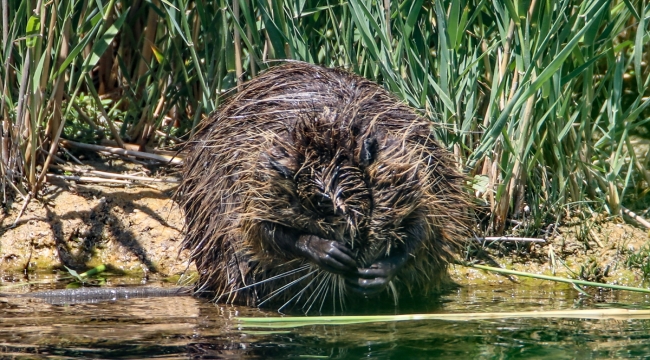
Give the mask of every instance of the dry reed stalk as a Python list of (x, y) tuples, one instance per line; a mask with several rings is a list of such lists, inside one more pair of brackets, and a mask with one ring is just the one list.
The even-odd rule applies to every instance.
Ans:
[(125, 180), (114, 179), (98, 177), (73, 176), (62, 175), (47, 173), (46, 177), (48, 181), (55, 180), (62, 180), (79, 182), (94, 183), (107, 183), (126, 184), (124, 185), (132, 184), (132, 182)]
[[(121, 174), (106, 172), (95, 170), (84, 169), (75, 167), (56, 165), (50, 165), (50, 168), (57, 169), (65, 171), (74, 172), (85, 174), (89, 174), (104, 178), (113, 179), (117, 179), (139, 181), (151, 182), (168, 183), (179, 183), (179, 181), (174, 179), (169, 179), (155, 178), (140, 176), (129, 174)], [(55, 175), (53, 174), (47, 174), (50, 175)]]
[(173, 165), (181, 165), (183, 161), (179, 158), (168, 156), (146, 153), (147, 152), (127, 150), (120, 148), (116, 148), (98, 145), (86, 144), (68, 140), (60, 140), (60, 144), (64, 146), (72, 146), (77, 148), (109, 153), (118, 155), (129, 156), (133, 156), (156, 161)]
[[(243, 82), (243, 73), (241, 51), (241, 35), (237, 26), (234, 26), (234, 45), (235, 57), (236, 77), (237, 87), (239, 91)], [(234, 21), (238, 23), (240, 16), (240, 6), (238, 0), (233, 0), (233, 9)]]
[(508, 242), (506, 241), (521, 242), (527, 242), (544, 243), (547, 241), (545, 240), (540, 238), (518, 237), (505, 236), (501, 236), (499, 237), (481, 237), (475, 238), (477, 241), (482, 242), (486, 242), (493, 241), (491, 242), (499, 241)]
[[(125, 149), (135, 151), (142, 151), (153, 154), (164, 155), (172, 157), (177, 157), (183, 160), (183, 154), (181, 154), (177, 151), (171, 150), (167, 150), (146, 146), (144, 148), (136, 144), (129, 143), (125, 143)], [(100, 145), (105, 146), (112, 147), (116, 147), (116, 143), (112, 140), (105, 139), (101, 141)], [(161, 136), (165, 133), (157, 135)]]
[[(52, 116), (47, 125), (46, 132), (52, 141), (56, 136), (56, 131), (59, 127), (62, 120), (63, 108), (62, 101), (65, 96), (64, 93), (65, 74), (61, 74), (54, 87), (54, 99)], [(69, 52), (69, 41), (71, 33), (71, 18), (66, 18), (64, 23), (62, 35), (61, 46), (57, 59), (57, 68), (60, 68), (67, 57)], [(94, 125), (94, 122), (87, 117), (76, 104), (73, 104), (82, 119), (87, 119), (87, 123)], [(93, 128), (97, 128), (96, 124)]]
[(650, 229), (650, 222), (642, 217), (622, 206), (621, 207), (621, 214), (629, 217), (636, 221), (648, 229)]

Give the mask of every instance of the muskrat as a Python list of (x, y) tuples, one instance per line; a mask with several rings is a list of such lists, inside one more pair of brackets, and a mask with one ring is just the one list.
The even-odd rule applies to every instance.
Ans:
[(469, 199), (465, 188), (465, 177), (459, 172), (451, 154), (435, 142), (430, 131), (431, 123), (373, 82), (343, 70), (326, 68), (300, 62), (289, 62), (273, 68), (245, 84), (202, 123), (186, 145), (186, 154), (178, 196), (186, 217), (186, 235), (182, 247), (188, 249), (200, 275), (195, 292), (212, 294), (215, 300), (257, 306), (268, 304), (302, 304), (306, 310), (329, 299), (343, 306), (346, 293), (361, 296), (392, 292), (396, 300), (400, 289), (420, 293), (435, 291), (448, 280), (447, 268), (461, 242), (467, 239)]

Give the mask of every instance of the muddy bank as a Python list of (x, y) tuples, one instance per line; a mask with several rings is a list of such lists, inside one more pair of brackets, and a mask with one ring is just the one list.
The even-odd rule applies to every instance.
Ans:
[[(15, 227), (11, 227), (22, 205), (21, 201), (11, 204), (9, 213), (2, 213), (0, 228), (0, 282), (10, 282), (25, 278), (23, 273), (49, 273), (64, 266), (80, 271), (105, 263), (114, 272), (136, 277), (160, 279), (181, 274), (188, 267), (186, 254), (179, 252), (182, 235), (183, 221), (180, 209), (172, 199), (175, 188), (173, 184), (138, 185), (105, 185), (59, 182), (47, 185), (42, 201), (32, 201)], [(549, 234), (545, 243), (514, 243), (494, 242), (476, 246), (471, 250), (469, 259), (481, 263), (515, 270), (633, 286), (644, 286), (644, 274), (639, 267), (630, 269), (628, 259), (646, 246), (649, 233), (615, 218), (599, 216), (592, 219), (568, 222)], [(465, 287), (480, 283), (501, 284), (508, 282), (538, 283), (543, 281), (504, 276), (456, 265), (451, 267), (452, 278)]]
[(12, 203), (9, 213), (3, 213), (0, 228), (0, 273), (5, 280), (20, 276), (25, 272), (48, 272), (65, 266), (80, 271), (105, 263), (114, 272), (123, 272), (133, 276), (169, 277), (182, 272), (187, 266), (184, 254), (178, 254), (182, 236), (183, 220), (178, 206), (171, 200), (175, 187), (167, 184), (124, 186), (120, 185), (72, 184), (66, 181), (48, 185), (41, 201), (32, 201), (16, 225), (12, 227), (23, 202)]

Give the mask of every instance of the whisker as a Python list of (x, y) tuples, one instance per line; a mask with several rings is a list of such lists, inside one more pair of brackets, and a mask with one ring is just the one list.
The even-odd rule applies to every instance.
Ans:
[(394, 304), (397, 308), (398, 304), (398, 293), (393, 281), (390, 281), (388, 285), (389, 285), (388, 287), (393, 296), (394, 302)]
[(250, 288), (264, 283), (282, 278), (302, 271), (307, 270), (310, 266), (309, 264), (305, 264), (295, 269), (290, 270), (286, 272), (279, 274), (246, 286), (236, 289), (230, 291), (230, 292), (222, 294), (221, 296), (228, 295), (232, 293)]
[(341, 297), (340, 297), (342, 309), (344, 312), (346, 303), (345, 304), (347, 289), (345, 282), (345, 281), (343, 278), (339, 277), (340, 291)]
[[(304, 306), (301, 308), (304, 310), (308, 303), (309, 305), (305, 313), (306, 314), (308, 313), (316, 302), (321, 293), (323, 288), (326, 283), (325, 281), (322, 281), (321, 282), (306, 301)], [(324, 280), (328, 275), (331, 276), (331, 273), (328, 273), (322, 272), (318, 275), (323, 275)]]
[[(281, 306), (278, 310), (278, 312), (279, 312), (288, 305), (295, 299), (297, 304), (302, 296), (313, 282), (317, 280), (320, 274), (321, 273), (319, 273), (302, 289), (295, 295)], [(298, 299), (295, 298), (297, 297)]]
[[(303, 310), (306, 315), (312, 307), (315, 297), (318, 291), (322, 285), (323, 284), (322, 280), (314, 290), (313, 290), (309, 296), (305, 301), (302, 307), (302, 311)], [(325, 272), (320, 271), (317, 277), (322, 279), (322, 278), (326, 276)], [(307, 310), (305, 310), (305, 307), (307, 307)], [(312, 305), (308, 305), (311, 303)]]
[(269, 296), (264, 300), (257, 305), (261, 306), (265, 303), (269, 301), (278, 295), (283, 291), (299, 282), (318, 271), (318, 269), (316, 269), (301, 277), (283, 286), (269, 294)]
[(322, 295), (322, 299), (321, 304), (319, 309), (319, 313), (322, 313), (322, 310), (324, 305), (327, 298), (327, 295), (329, 291), (331, 286), (328, 286), (333, 283), (333, 277), (334, 275), (330, 273), (324, 281), (327, 285), (324, 288), (325, 293)]
[(333, 310), (334, 316), (336, 313), (336, 304), (337, 296), (336, 296), (338, 285), (339, 279), (338, 281), (338, 276), (334, 276), (332, 279), (331, 283), (332, 293), (332, 300)]

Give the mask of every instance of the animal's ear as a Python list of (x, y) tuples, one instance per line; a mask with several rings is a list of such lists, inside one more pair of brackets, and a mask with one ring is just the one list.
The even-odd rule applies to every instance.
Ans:
[(287, 179), (290, 179), (294, 177), (296, 169), (296, 164), (295, 157), (291, 156), (285, 148), (277, 146), (273, 146), (265, 155), (265, 157), (268, 161), (268, 165), (271, 169), (275, 170), (278, 174)]
[(289, 167), (285, 165), (280, 161), (269, 157), (269, 163), (274, 170), (275, 170), (282, 176), (286, 179), (290, 179), (294, 177), (294, 171), (289, 168)]
[(376, 159), (378, 148), (378, 144), (376, 138), (372, 137), (368, 137), (363, 140), (360, 151), (359, 156), (359, 164), (365, 167), (370, 165)]

